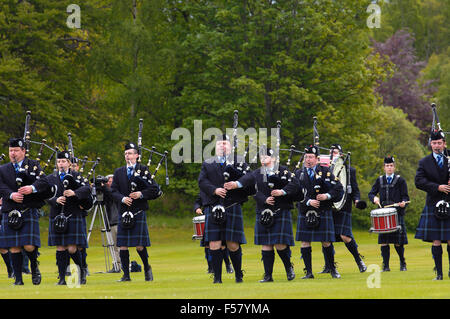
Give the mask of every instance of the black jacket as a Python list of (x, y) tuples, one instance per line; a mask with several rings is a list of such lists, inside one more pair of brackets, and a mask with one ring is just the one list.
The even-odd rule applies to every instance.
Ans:
[(444, 161), (443, 168), (440, 168), (435, 159), (432, 153), (419, 161), (419, 165), (416, 173), (415, 180), (415, 184), (417, 188), (426, 192), (427, 194), (426, 201), (426, 205), (434, 206), (437, 202), (441, 200), (446, 199), (445, 193), (438, 191), (438, 187), (443, 184), (447, 185), (449, 178), (448, 160), (444, 155)]
[[(198, 184), (201, 191), (201, 198), (203, 206), (214, 205), (218, 204), (220, 202), (220, 197), (214, 194), (215, 188), (223, 188), (225, 181), (223, 174), (225, 170), (226, 164), (222, 165), (216, 161), (216, 156), (203, 162), (198, 179)], [(248, 200), (247, 196), (255, 194), (254, 189), (245, 188), (243, 189), (238, 189), (227, 191), (227, 194), (223, 203), (224, 206), (228, 206), (235, 203), (241, 203)], [(244, 163), (243, 168), (247, 169), (247, 164)]]
[[(293, 177), (291, 181), (283, 189), (287, 195), (275, 197), (275, 203), (273, 206), (266, 203), (267, 198), (271, 196), (271, 192), (273, 189), (269, 187), (267, 182), (264, 182), (264, 176), (265, 172), (263, 168), (261, 167), (243, 176), (239, 180), (243, 187), (251, 186), (256, 184), (257, 191), (254, 197), (257, 205), (256, 209), (259, 212), (267, 208), (275, 210), (279, 208), (284, 209), (293, 209), (293, 201), (304, 199), (300, 184), (297, 178)], [(284, 171), (287, 167), (280, 166), (279, 171)]]
[[(387, 182), (386, 175), (381, 175), (383, 176), (378, 177), (368, 195), (369, 199), (373, 204), (374, 197), (379, 193), (380, 205), (384, 206), (405, 201), (409, 201), (407, 186), (405, 179), (399, 175), (395, 175), (395, 176), (391, 183), (389, 188)], [(404, 215), (406, 209), (404, 208), (397, 207), (397, 210), (400, 215)], [(396, 183), (395, 181), (396, 177), (397, 179)], [(381, 185), (383, 182), (383, 186)]]
[[(127, 175), (127, 166), (123, 166), (115, 170), (111, 187), (112, 192), (112, 196), (116, 202), (120, 204), (120, 213), (127, 211), (135, 213), (141, 210), (148, 210), (149, 206), (147, 201), (153, 199), (157, 198), (155, 190), (156, 188), (159, 189), (159, 185), (154, 180), (152, 185), (147, 187), (141, 191), (144, 198), (134, 199), (130, 207), (122, 203), (122, 199), (129, 196), (131, 192), (131, 183)], [(136, 164), (136, 169), (138, 169), (138, 165), (140, 165), (140, 169), (141, 171), (140, 176), (144, 176), (144, 174), (147, 169), (145, 165)]]
[[(327, 167), (316, 165), (315, 170), (315, 176), (313, 181), (310, 180), (306, 166), (305, 168), (296, 170), (295, 174), (299, 181), (303, 189), (304, 196), (304, 200), (298, 203), (298, 206), (300, 213), (306, 213), (309, 209), (315, 209), (311, 206), (307, 206), (308, 201), (316, 198), (317, 194), (330, 194), (331, 198), (329, 200), (321, 201), (318, 211), (331, 210), (334, 202), (341, 200), (344, 193), (342, 185), (335, 177)], [(319, 192), (315, 191), (319, 189)]]
[[(55, 172), (46, 176), (43, 180), (47, 182), (50, 185), (57, 185), (57, 191), (56, 196), (48, 200), (50, 207), (50, 217), (53, 218), (62, 212), (62, 208), (64, 207), (64, 215), (76, 215), (87, 216), (87, 210), (91, 208), (93, 204), (93, 199), (89, 185), (81, 186), (75, 190), (72, 190), (75, 192), (75, 196), (67, 197), (65, 205), (62, 205), (61, 205), (56, 202), (58, 197), (63, 196), (64, 188), (63, 184), (60, 179), (59, 172)], [(70, 174), (76, 179), (79, 173), (69, 170), (68, 174)]]

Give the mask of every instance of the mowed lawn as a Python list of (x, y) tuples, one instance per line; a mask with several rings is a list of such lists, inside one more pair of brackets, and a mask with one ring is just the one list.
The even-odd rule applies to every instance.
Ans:
[[(54, 247), (47, 247), (47, 226), (41, 224), (41, 239), (43, 246), (40, 250), (40, 269), (43, 277), (41, 285), (33, 287), (30, 275), (24, 275), (25, 285), (20, 287), (12, 286), (13, 279), (8, 279), (3, 261), (0, 264), (0, 298), (32, 298), (109, 299), (113, 298), (154, 299), (229, 299), (263, 298), (267, 299), (340, 298), (350, 299), (407, 298), (450, 298), (450, 280), (448, 276), (448, 257), (445, 245), (443, 248), (444, 280), (439, 282), (431, 281), (435, 276), (433, 269), (434, 265), (431, 255), (431, 244), (414, 239), (414, 233), (407, 234), (410, 244), (406, 246), (406, 259), (408, 271), (400, 273), (398, 257), (395, 250), (391, 246), (391, 272), (378, 274), (380, 278), (380, 288), (368, 288), (368, 276), (375, 276), (374, 272), (359, 273), (353, 258), (342, 243), (335, 243), (336, 259), (342, 279), (332, 279), (329, 274), (317, 275), (323, 266), (323, 257), (319, 243), (313, 243), (313, 270), (316, 278), (312, 280), (302, 280), (304, 264), (300, 259), (300, 245), (292, 247), (294, 268), (297, 276), (291, 283), (287, 281), (283, 265), (276, 254), (273, 283), (258, 283), (263, 274), (260, 247), (253, 244), (253, 226), (247, 221), (246, 233), (248, 244), (243, 245), (243, 269), (245, 270), (244, 283), (238, 284), (234, 283), (234, 274), (226, 274), (224, 266), (223, 285), (213, 285), (211, 275), (207, 274), (203, 248), (199, 247), (199, 241), (190, 240), (193, 233), (191, 219), (178, 219), (174, 222), (167, 219), (150, 217), (150, 236), (152, 245), (148, 250), (155, 280), (151, 282), (145, 282), (143, 272), (131, 273), (132, 281), (124, 283), (116, 282), (122, 275), (102, 273), (105, 269), (104, 250), (101, 244), (100, 230), (94, 229), (88, 253), (88, 262), (91, 275), (87, 277), (87, 285), (76, 288), (54, 285), (57, 281), (57, 272)], [(363, 230), (354, 232), (366, 265), (381, 265), (381, 257), (376, 235)], [(130, 252), (130, 259), (142, 263), (134, 248)]]

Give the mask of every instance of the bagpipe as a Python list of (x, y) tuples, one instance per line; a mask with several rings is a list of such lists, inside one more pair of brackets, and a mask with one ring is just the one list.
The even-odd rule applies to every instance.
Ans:
[[(434, 214), (437, 219), (444, 220), (450, 218), (450, 203), (448, 194), (445, 194), (443, 199), (436, 203), (436, 209), (434, 209)], [(433, 116), (432, 126), (431, 131), (432, 134), (439, 134), (443, 138), (445, 138), (445, 134), (447, 134), (450, 132), (444, 132), (441, 126), (437, 112), (435, 103), (432, 103), (431, 105)], [(446, 156), (448, 161), (448, 165), (449, 183), (450, 181), (450, 156), (448, 149), (446, 148), (441, 155)], [(430, 139), (431, 141), (431, 136)]]

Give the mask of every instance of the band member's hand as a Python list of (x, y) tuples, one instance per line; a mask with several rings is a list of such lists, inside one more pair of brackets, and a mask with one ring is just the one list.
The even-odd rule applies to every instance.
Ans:
[(202, 215), (203, 213), (201, 208), (197, 208), (195, 212), (197, 215)]
[(442, 184), (444, 185), (439, 185), (438, 190), (439, 191), (444, 193), (447, 194), (450, 192), (450, 186), (448, 185), (446, 185)]
[(215, 190), (215, 194), (223, 198), (225, 198), (227, 191), (226, 189), (222, 188), (218, 188)]
[(63, 194), (66, 198), (67, 197), (75, 196), (75, 192), (72, 190), (68, 189), (64, 191)]
[(379, 206), (380, 206), (380, 202), (379, 198), (375, 196), (373, 200), (374, 204), (378, 205)]
[(276, 189), (271, 191), (271, 195), (275, 197), (283, 196), (284, 194), (282, 190)]
[(66, 197), (65, 196), (61, 196), (57, 198), (56, 202), (61, 205), (65, 205), (66, 199)]
[(131, 193), (130, 193), (129, 197), (133, 199), (137, 199), (141, 198), (142, 194), (140, 191), (135, 192)]
[(271, 196), (266, 199), (266, 203), (270, 205), (274, 205), (275, 203), (275, 198)]
[(126, 197), (121, 201), (128, 206), (131, 206), (132, 204), (133, 199), (130, 198), (130, 197)]
[(320, 201), (318, 200), (310, 200), (309, 205), (315, 208), (319, 208), (320, 206)]
[(15, 193), (12, 193), (12, 200), (18, 203), (22, 203), (23, 199), (23, 195), (17, 192), (13, 192)]
[(316, 200), (320, 201), (324, 201), (329, 199), (328, 198), (326, 194), (319, 194), (316, 196)]
[(27, 185), (27, 186), (20, 187), (18, 190), (19, 193), (23, 195), (27, 195), (32, 193), (33, 191), (32, 187), (31, 185)]
[(232, 190), (237, 188), (238, 186), (237, 187), (237, 182), (233, 181), (229, 181), (231, 182), (228, 182), (224, 184), (224, 188), (227, 190)]
[(399, 203), (399, 207), (404, 208), (406, 205), (405, 201), (403, 201)]

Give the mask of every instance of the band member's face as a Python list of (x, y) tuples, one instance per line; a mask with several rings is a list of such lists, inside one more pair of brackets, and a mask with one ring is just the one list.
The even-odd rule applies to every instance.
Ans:
[(109, 178), (107, 183), (105, 184), (109, 187), (111, 187), (111, 185), (113, 180), (112, 176), (111, 178)]
[(73, 171), (78, 172), (79, 168), (79, 165), (76, 163), (72, 163), (71, 167)]
[(22, 161), (25, 157), (25, 149), (20, 147), (9, 147), (9, 153), (10, 161), (14, 163)]
[(305, 167), (310, 168), (312, 168), (317, 165), (318, 161), (318, 157), (314, 154), (312, 154), (308, 153), (307, 155), (306, 153), (304, 159)]
[(395, 164), (393, 163), (386, 163), (388, 164), (384, 164), (384, 169), (386, 174), (390, 175), (394, 173), (395, 171)]
[(446, 145), (445, 141), (442, 139), (438, 139), (440, 140), (431, 140), (430, 143), (432, 150), (435, 153), (442, 153)]
[(271, 166), (275, 161), (275, 159), (270, 156), (265, 155), (261, 155), (260, 158), (261, 165), (266, 166)]
[(216, 155), (221, 156), (227, 155), (231, 153), (231, 145), (229, 141), (225, 140), (226, 141), (217, 141), (216, 143), (215, 152), (216, 150)]
[(130, 149), (124, 152), (125, 161), (128, 163), (131, 163), (133, 165), (135, 164), (139, 156), (139, 155), (137, 151), (138, 150)]
[(340, 153), (338, 149), (333, 149), (332, 152), (332, 159), (338, 158), (340, 155)]
[(60, 172), (64, 171), (68, 171), (71, 166), (71, 162), (69, 160), (65, 159), (57, 159), (57, 165), (58, 169)]

